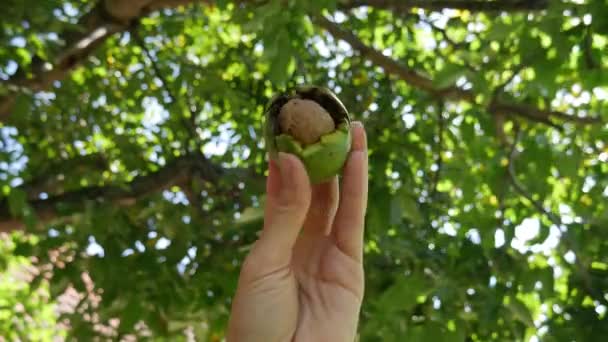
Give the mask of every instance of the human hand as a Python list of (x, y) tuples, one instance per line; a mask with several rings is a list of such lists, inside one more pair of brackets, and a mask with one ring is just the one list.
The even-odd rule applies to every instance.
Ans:
[(253, 246), (242, 267), (238, 286), (233, 303), (228, 332), (228, 342), (281, 342), (285, 341), (350, 342), (355, 340), (360, 310), (364, 292), (363, 247), (364, 218), (367, 204), (368, 168), (366, 139), (363, 126), (359, 123), (352, 123), (352, 150), (344, 167), (343, 180), (339, 190), (337, 178), (329, 182), (311, 187), (305, 168), (296, 156), (280, 153), (277, 163), (271, 160), (267, 182), (267, 198), (263, 230), (258, 241)]

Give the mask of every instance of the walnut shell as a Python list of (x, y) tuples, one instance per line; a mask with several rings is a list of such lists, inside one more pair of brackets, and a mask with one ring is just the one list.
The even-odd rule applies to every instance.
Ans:
[(269, 102), (265, 110), (264, 138), (270, 158), (276, 159), (278, 152), (289, 153), (298, 157), (303, 163), (310, 178), (311, 184), (320, 184), (330, 180), (341, 172), (351, 149), (350, 116), (347, 109), (334, 93), (327, 88), (316, 86), (302, 86), (276, 94)]
[(330, 114), (318, 103), (312, 100), (295, 98), (290, 100), (282, 106), (278, 118), (281, 131), (286, 134), (290, 135), (304, 145), (312, 144), (318, 141), (324, 135), (335, 131), (335, 124)]

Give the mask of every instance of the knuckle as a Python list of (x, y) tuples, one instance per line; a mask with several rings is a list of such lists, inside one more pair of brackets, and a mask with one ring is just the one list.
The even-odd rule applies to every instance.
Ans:
[(278, 202), (277, 209), (282, 212), (289, 213), (297, 212), (302, 210), (307, 209), (310, 203), (310, 198), (305, 194), (299, 193), (293, 190), (289, 190), (284, 192)]

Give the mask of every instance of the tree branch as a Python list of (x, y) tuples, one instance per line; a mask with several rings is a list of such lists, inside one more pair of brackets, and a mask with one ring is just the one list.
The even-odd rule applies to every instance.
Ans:
[(434, 30), (440, 33), (440, 34), (443, 38), (452, 48), (456, 50), (464, 48), (468, 46), (469, 44), (465, 41), (461, 42), (457, 42), (452, 39), (445, 28), (438, 27), (432, 20), (423, 18), (422, 16), (418, 15), (418, 20), (428, 25)]
[[(178, 99), (171, 88), (170, 89), (168, 80), (161, 71), (156, 60), (139, 34), (135, 26), (130, 32), (136, 43), (144, 52), (147, 59), (151, 65), (155, 75), (161, 82), (163, 88), (168, 95), (172, 105), (178, 105)], [(180, 122), (188, 134), (188, 137), (191, 141), (196, 142), (196, 128), (193, 124), (180, 115)], [(197, 114), (193, 112), (188, 104), (185, 105), (193, 118)], [(186, 147), (187, 149), (189, 145), (187, 142)]]
[[(150, 174), (136, 177), (130, 183), (105, 186), (94, 186), (54, 195), (43, 200), (39, 199), (33, 200), (28, 203), (38, 218), (39, 222), (43, 224), (62, 217), (64, 213), (57, 209), (59, 205), (63, 208), (68, 208), (74, 211), (82, 210), (87, 202), (103, 202), (122, 207), (132, 206), (140, 199), (154, 193), (175, 185), (182, 185), (187, 184), (194, 173), (198, 174), (204, 180), (213, 183), (217, 183), (222, 175), (228, 172), (211, 163), (200, 154), (193, 154), (178, 158), (174, 160), (158, 171)], [(7, 199), (2, 199), (0, 203), (0, 232), (24, 229), (24, 220), (12, 216)], [(29, 192), (29, 188), (21, 188), (24, 192)]]
[(62, 80), (74, 69), (85, 61), (93, 52), (99, 46), (109, 37), (116, 33), (121, 32), (129, 28), (131, 21), (161, 9), (185, 5), (195, 2), (206, 2), (210, 0), (132, 0), (128, 1), (114, 0), (100, 0), (94, 8), (79, 20), (78, 25), (83, 30), (75, 31), (67, 31), (60, 34), (60, 38), (66, 41), (63, 53), (58, 56), (50, 64), (40, 61), (43, 65), (37, 66), (32, 65), (31, 69), (36, 71), (30, 78), (23, 73), (17, 73), (3, 84), (12, 92), (0, 97), (0, 121), (6, 121), (10, 115), (18, 93), (24, 91), (30, 91), (34, 92), (47, 90), (56, 81)]
[(598, 64), (593, 55), (593, 34), (591, 26), (587, 26), (583, 40), (583, 51), (585, 59), (587, 69), (591, 70), (598, 68)]
[(388, 73), (393, 74), (413, 86), (420, 89), (431, 93), (435, 95), (441, 95), (442, 93), (446, 96), (456, 98), (454, 99), (466, 98), (473, 102), (473, 98), (467, 92), (455, 87), (451, 87), (441, 90), (435, 88), (430, 78), (420, 74), (415, 70), (403, 65), (378, 51), (368, 46), (364, 43), (356, 36), (352, 32), (343, 30), (336, 24), (323, 16), (317, 16), (312, 18), (322, 27), (330, 33), (337, 39), (341, 39), (350, 44), (352, 48), (356, 50), (375, 64), (385, 69)]
[(513, 142), (510, 148), (508, 165), (508, 169), (509, 179), (515, 190), (523, 197), (531, 203), (533, 207), (545, 216), (554, 224), (559, 227), (562, 223), (560, 218), (545, 208), (542, 203), (533, 199), (533, 198), (527, 191), (517, 178), (515, 168), (515, 164), (514, 162), (517, 155), (517, 145), (521, 139), (522, 134), (523, 136), (523, 131), (517, 129), (516, 137), (513, 140)]
[[(194, 3), (212, 3), (212, 0), (133, 0), (129, 1), (115, 0), (99, 0), (96, 6), (79, 20), (78, 25), (82, 29), (77, 31), (69, 30), (59, 34), (60, 38), (66, 42), (63, 53), (48, 63), (44, 61), (39, 61), (39, 65), (31, 65), (32, 75), (28, 77), (25, 73), (17, 73), (7, 81), (2, 84), (9, 89), (9, 94), (0, 97), (0, 122), (6, 122), (9, 118), (19, 92), (37, 92), (49, 89), (55, 81), (59, 81), (63, 79), (74, 69), (81, 64), (109, 37), (119, 32), (127, 30), (132, 21), (159, 10), (166, 8), (173, 8)], [(341, 4), (341, 8), (348, 9), (364, 6), (369, 6), (380, 9), (397, 10), (407, 10), (415, 7), (433, 10), (440, 10), (446, 8), (462, 9), (472, 11), (503, 11), (536, 10), (547, 8), (547, 0), (537, 0), (525, 1), (521, 0), (509, 1), (479, 1), (457, 0), (448, 1), (429, 0), (347, 0)], [(254, 0), (238, 0), (242, 5)], [(418, 79), (422, 86), (426, 83), (424, 79)], [(414, 74), (410, 78), (416, 78)]]
[(366, 6), (372, 7), (380, 9), (405, 11), (414, 8), (418, 8), (435, 11), (439, 11), (445, 9), (450, 9), (467, 10), (473, 12), (530, 11), (536, 11), (548, 8), (548, 0), (503, 0), (491, 1), (469, 0), (352, 0), (341, 5), (342, 9), (347, 10), (359, 7)]
[[(59, 35), (66, 42), (65, 51), (49, 64), (42, 61), (40, 66), (32, 66), (33, 75), (28, 77), (23, 73), (18, 73), (3, 84), (10, 90), (9, 94), (0, 97), (0, 122), (5, 121), (9, 118), (19, 92), (34, 92), (46, 90), (56, 81), (62, 80), (75, 68), (83, 63), (99, 45), (114, 34), (128, 29), (132, 21), (156, 11), (196, 3), (211, 3), (211, 0), (134, 0), (130, 1), (110, 0), (100, 0), (96, 6), (78, 21), (82, 31), (67, 31)], [(380, 9), (401, 10), (417, 7), (433, 10), (448, 8), (460, 9), (472, 11), (507, 11), (544, 9), (547, 5), (547, 0), (481, 1), (455, 0), (346, 0), (340, 5), (344, 10), (362, 6), (369, 6)], [(320, 24), (337, 37), (343, 39), (388, 71), (399, 76), (404, 80), (421, 89), (450, 98), (462, 99), (472, 101), (471, 94), (454, 87), (439, 90), (432, 87), (431, 80), (403, 66), (362, 43), (353, 33), (342, 31), (333, 23), (319, 16)], [(577, 118), (565, 115), (560, 118), (578, 122)], [(245, 4), (254, 0), (238, 0), (239, 3)]]
[[(564, 225), (562, 219), (551, 211), (545, 208), (543, 204), (539, 201), (535, 200), (532, 196), (519, 181), (516, 174), (514, 165), (517, 154), (517, 145), (521, 138), (523, 132), (516, 126), (516, 135), (510, 148), (508, 164), (508, 173), (510, 182), (518, 194), (523, 197), (537, 210), (551, 221), (556, 227), (560, 228)], [(575, 253), (575, 260), (577, 271), (580, 274), (583, 286), (589, 295), (604, 305), (608, 307), (608, 301), (601, 292), (596, 290), (594, 286), (586, 263), (581, 260), (582, 255), (575, 246), (575, 244), (568, 234), (569, 233), (564, 231), (562, 240), (567, 248)], [(566, 262), (564, 255), (561, 253), (561, 258)]]
[(152, 55), (150, 51), (143, 40), (140, 36), (135, 27), (130, 33), (137, 45), (142, 49), (154, 72), (154, 74), (161, 82), (163, 88), (169, 97), (170, 101), (175, 104), (176, 98), (173, 93), (173, 91), (168, 87), (169, 83), (160, 70), (157, 63), (155, 58)]
[(90, 154), (79, 156), (69, 159), (65, 159), (51, 160), (42, 167), (37, 169), (37, 174), (30, 180), (21, 186), (26, 192), (28, 199), (37, 199), (41, 193), (46, 193), (50, 195), (58, 193), (62, 187), (66, 178), (65, 173), (69, 172), (68, 178), (72, 178), (84, 175), (89, 175), (94, 172), (98, 172), (106, 169), (110, 166), (106, 156), (101, 153)]
[[(410, 68), (372, 48), (367, 45), (351, 32), (342, 29), (335, 23), (321, 15), (311, 18), (336, 38), (347, 42), (353, 49), (358, 51), (361, 55), (377, 65), (383, 68), (387, 73), (392, 74), (414, 87), (427, 92), (431, 94), (439, 100), (450, 100), (471, 102), (475, 102), (476, 94), (471, 91), (454, 86), (439, 89), (434, 86), (432, 79), (425, 75), (420, 74), (415, 70)], [(566, 122), (571, 122), (579, 124), (593, 124), (602, 122), (599, 117), (580, 117), (553, 110), (543, 110), (526, 104), (516, 103), (510, 103), (496, 97), (494, 97), (487, 109), (490, 113), (503, 112), (514, 114), (532, 121), (546, 124), (554, 127), (558, 126), (550, 120), (553, 118), (557, 118)]]

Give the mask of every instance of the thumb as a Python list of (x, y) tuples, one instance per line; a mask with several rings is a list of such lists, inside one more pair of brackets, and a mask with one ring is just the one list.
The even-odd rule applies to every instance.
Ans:
[(268, 266), (279, 266), (289, 262), (291, 258), (291, 253), (303, 224), (310, 205), (312, 191), (306, 170), (302, 162), (294, 155), (279, 152), (277, 161), (270, 160), (269, 175), (267, 181), (267, 197), (265, 210), (264, 225), (260, 238), (256, 245), (258, 254)]

